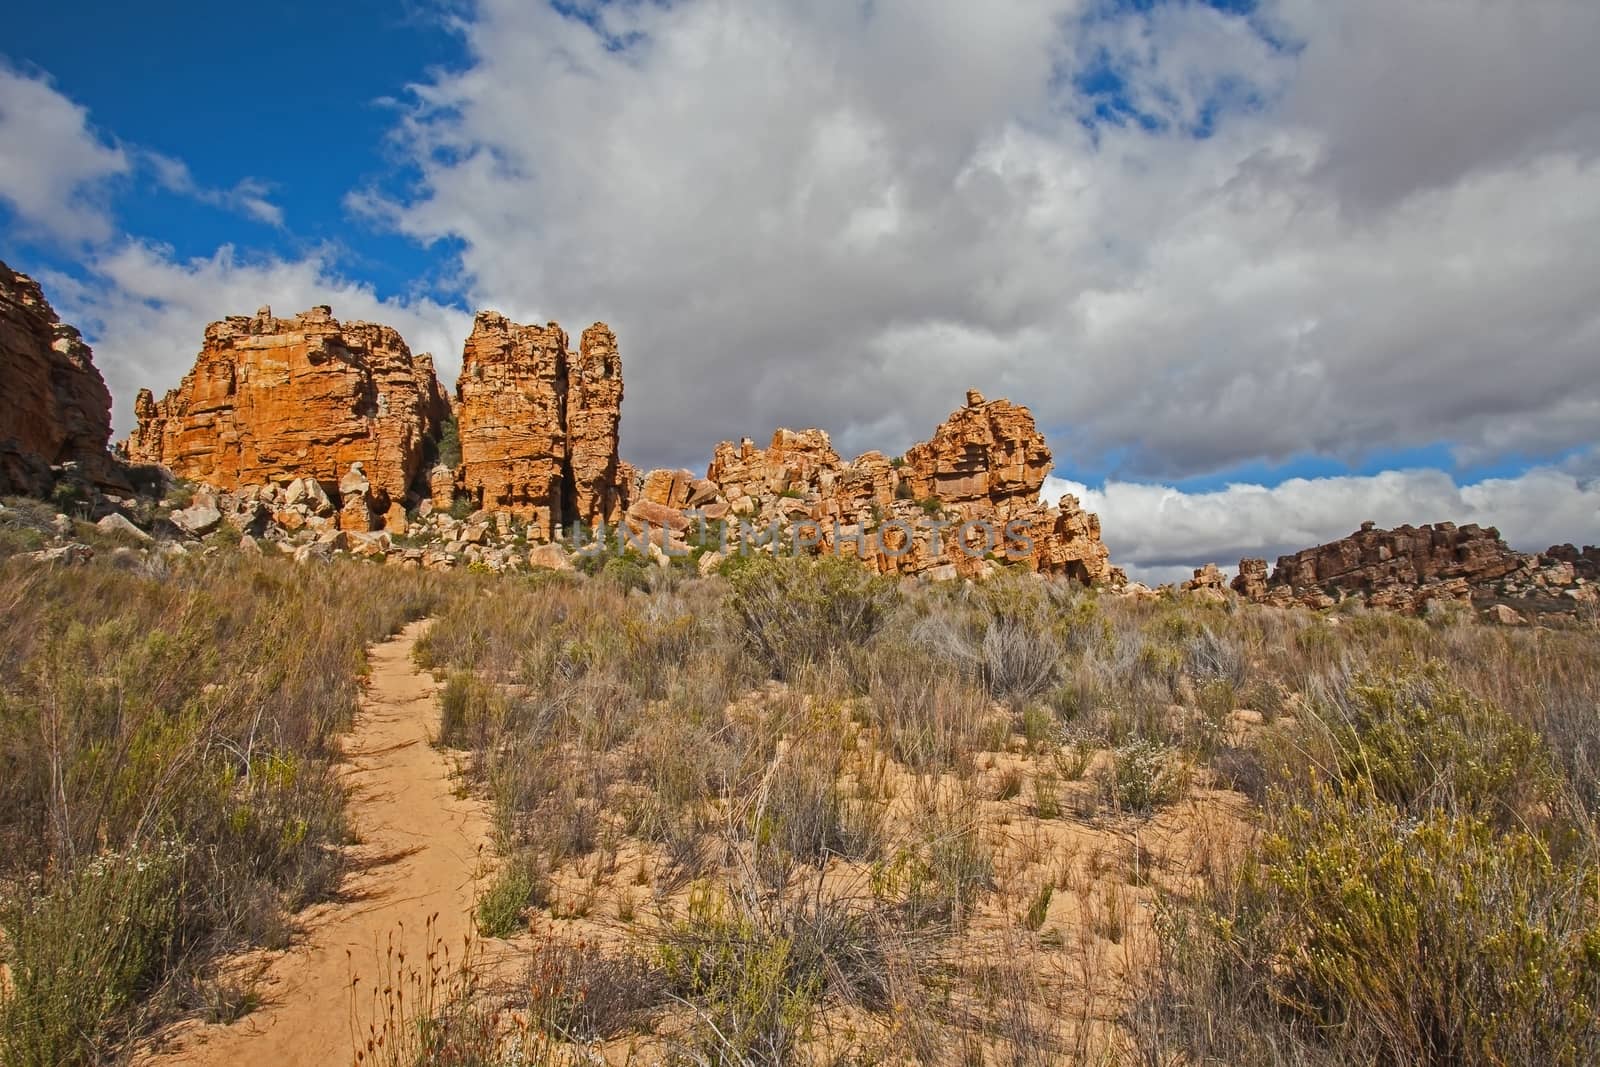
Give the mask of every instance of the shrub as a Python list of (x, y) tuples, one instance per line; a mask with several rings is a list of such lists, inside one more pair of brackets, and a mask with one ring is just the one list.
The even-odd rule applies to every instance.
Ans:
[(729, 571), (730, 590), (725, 603), (744, 645), (771, 670), (774, 677), (792, 679), (804, 666), (818, 662), (837, 650), (864, 645), (879, 629), (898, 596), (892, 581), (872, 574), (856, 562), (835, 557), (801, 558), (773, 558), (758, 556), (745, 559)]
[(1369, 787), (1378, 799), (1417, 814), (1440, 806), (1487, 815), (1504, 824), (1536, 815), (1535, 803), (1551, 799), (1553, 778), (1536, 733), (1514, 722), (1504, 712), (1447, 681), (1439, 664), (1413, 669), (1359, 676), (1318, 702), (1320, 714), (1329, 731), (1341, 779)]
[(506, 714), (505, 703), (491, 685), (472, 672), (456, 671), (449, 676), (440, 694), (441, 716), (438, 743), (444, 747), (468, 749), (483, 745)]
[(190, 889), (186, 876), (187, 858), (182, 851), (105, 853), (67, 876), (30, 886), (5, 902), (3, 919), (8, 941), (10, 990), (0, 1002), (0, 1049), (5, 1063), (19, 1067), (62, 1067), (100, 1062), (121, 1036), (141, 997), (150, 994), (182, 953), (183, 902)]
[(1134, 739), (1116, 749), (1103, 784), (1109, 800), (1121, 810), (1144, 815), (1177, 800), (1187, 786), (1188, 776), (1175, 750), (1151, 739)]
[(663, 930), (658, 951), (661, 969), (674, 993), (696, 1005), (704, 1022), (695, 1035), (702, 1054), (719, 1063), (789, 1063), (824, 999), (871, 1010), (887, 1006), (890, 952), (873, 915), (853, 903), (814, 892), (763, 901), (746, 892), (722, 893), (699, 886), (691, 896), (687, 917)]
[(571, 941), (551, 936), (537, 938), (532, 948), (526, 978), (529, 1010), (539, 1029), (571, 1042), (589, 1042), (614, 1037), (642, 1021), (642, 1016), (668, 999), (665, 978), (653, 961), (636, 953), (607, 954), (586, 940)]
[(1480, 815), (1435, 809), (1417, 817), (1372, 795), (1365, 786), (1342, 790), (1324, 786), (1274, 815), (1270, 832), (1233, 885), (1214, 885), (1200, 911), (1169, 916), (1154, 982), (1133, 1016), (1144, 1058), (1154, 1061), (1181, 1049), (1192, 1061), (1248, 1063), (1343, 1062), (1461, 1065), (1520, 1063), (1585, 1064), (1600, 1058), (1600, 913), (1594, 864), (1559, 862), (1538, 837), (1519, 829), (1501, 832)]
[(545, 904), (549, 897), (548, 881), (537, 856), (529, 852), (517, 852), (505, 858), (488, 890), (481, 895), (477, 904), (477, 917), (479, 932), (488, 937), (508, 937), (524, 929), (527, 909)]

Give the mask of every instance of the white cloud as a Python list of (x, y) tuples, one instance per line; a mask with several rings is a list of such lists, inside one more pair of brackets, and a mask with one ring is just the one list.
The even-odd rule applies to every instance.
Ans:
[(140, 156), (152, 170), (158, 183), (170, 192), (213, 206), (240, 213), (257, 221), (276, 227), (282, 227), (284, 220), (283, 209), (269, 200), (271, 186), (259, 179), (244, 178), (228, 189), (205, 187), (195, 180), (187, 164), (181, 160), (147, 149)]
[(1288, 480), (1274, 487), (1239, 483), (1212, 492), (1185, 492), (1159, 485), (1110, 481), (1098, 490), (1060, 478), (1047, 478), (1043, 496), (1051, 503), (1070, 491), (1100, 517), (1112, 560), (1145, 581), (1172, 581), (1190, 577), (1193, 569), (1211, 561), (1231, 570), (1241, 558), (1260, 557), (1274, 563), (1278, 556), (1347, 536), (1368, 519), (1385, 528), (1445, 521), (1495, 526), (1515, 549), (1538, 552), (1556, 543), (1600, 543), (1600, 478), (1586, 478), (1554, 468), (1535, 468), (1515, 477), (1458, 485), (1447, 473), (1435, 470), (1390, 471), (1375, 475)]
[[(391, 201), (365, 190), (351, 200), (419, 239), (459, 238), (473, 302), (534, 321), (607, 319), (619, 332), (631, 390), (624, 448), (643, 463), (698, 463), (715, 440), (783, 425), (826, 425), (846, 447), (900, 448), (925, 432), (973, 386), (1032, 405), (1066, 463), (1118, 457), (1126, 476), (1175, 478), (1310, 452), (1342, 457), (1447, 441), (1471, 459), (1526, 448), (1555, 453), (1592, 438), (1600, 390), (1600, 245), (1600, 130), (1592, 104), (1600, 92), (1600, 7), (1584, 0), (1267, 2), (1250, 18), (1191, 3), (1121, 11), (1077, 0), (986, 5), (937, 0), (781, 4), (712, 0), (585, 7), (585, 20), (510, 0), (482, 0), (464, 29), (473, 64), (423, 85), (396, 137), (423, 175), (414, 195)], [(1084, 127), (1094, 103), (1073, 90), (1075, 77), (1109, 70), (1153, 125)]]
[(58, 93), (44, 77), (31, 77), (8, 66), (0, 58), (0, 197), (16, 214), (22, 227), (62, 242), (99, 241), (111, 236), (114, 228), (107, 204), (107, 182), (130, 171), (126, 152), (90, 126), (87, 110)]
[(149, 387), (160, 396), (192, 368), (208, 323), (232, 314), (251, 314), (264, 303), (283, 318), (319, 304), (329, 304), (339, 319), (375, 321), (396, 327), (414, 353), (431, 352), (440, 358), (442, 380), (450, 383), (472, 320), (468, 314), (427, 299), (380, 300), (369, 286), (339, 276), (328, 253), (318, 251), (300, 259), (240, 256), (227, 245), (211, 256), (177, 262), (166, 247), (131, 241), (93, 257), (91, 282), (85, 283), (54, 274), (42, 279), (61, 318), (74, 322), (92, 339), (96, 362), (115, 397), (114, 422), (119, 436), (133, 428), (133, 401), (139, 387)]

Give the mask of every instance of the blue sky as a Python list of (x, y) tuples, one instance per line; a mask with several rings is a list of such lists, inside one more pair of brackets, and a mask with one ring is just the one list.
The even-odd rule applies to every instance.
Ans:
[[(320, 242), (338, 246), (342, 263), (385, 295), (408, 294), (422, 287), (449, 295), (437, 251), (370, 225), (356, 225), (341, 204), (349, 190), (402, 176), (406, 164), (385, 149), (407, 86), (436, 68), (462, 65), (465, 55), (459, 36), (449, 31), (445, 9), (368, 0), (328, 4), (289, 0), (257, 9), (178, 0), (160, 5), (99, 5), (87, 27), (82, 4), (24, 2), (0, 50), (22, 70), (48, 74), (65, 94), (88, 109), (95, 125), (115, 138), (184, 162), (200, 186), (222, 189), (250, 177), (264, 183), (267, 199), (282, 210), (283, 226), (164, 190), (152, 172), (131, 175), (115, 197), (119, 223), (126, 231), (160, 240), (179, 258), (209, 255), (223, 243), (290, 256)], [(43, 242), (27, 251), (54, 266), (73, 267), (72, 251)], [(7, 226), (16, 219), (0, 205)]]
[(195, 3), (106, 9), (23, 3), (0, 46), (0, 257), (41, 278), (57, 308), (89, 334), (127, 430), (134, 388), (172, 386), (191, 362), (205, 322), (271, 302), (281, 314), (328, 302), (341, 317), (387, 320), (452, 376), (473, 308), (494, 307), (524, 320), (617, 327), (629, 380), (623, 452), (639, 464), (701, 466), (717, 439), (812, 423), (830, 428), (841, 451), (900, 450), (926, 433), (972, 386), (1031, 405), (1057, 453), (1057, 477), (1100, 509), (1114, 553), (1151, 577), (1345, 534), (1359, 522), (1494, 521), (1521, 547), (1600, 539), (1600, 285), (1600, 174), (1598, 11), (1580, 0), (1542, 0), (1523, 15), (1493, 0), (1185, 2), (1181, 0), (1024, 0), (990, 11), (955, 1), (623, 3), (291, 3), (246, 12)]

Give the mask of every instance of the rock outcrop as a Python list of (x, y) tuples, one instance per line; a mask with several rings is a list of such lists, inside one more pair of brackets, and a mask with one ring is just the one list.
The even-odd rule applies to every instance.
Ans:
[(55, 479), (51, 468), (73, 463), (81, 476), (98, 484), (114, 479), (115, 467), (107, 448), (110, 437), (111, 397), (102, 377), (93, 364), (91, 351), (75, 328), (60, 321), (36, 281), (0, 262), (0, 492), (47, 495)]
[(325, 305), (287, 319), (275, 318), (267, 307), (250, 317), (236, 315), (209, 325), (195, 367), (160, 401), (143, 389), (135, 401), (138, 425), (126, 448), (133, 462), (163, 465), (177, 475), (222, 490), (285, 485), (300, 480), (313, 480), (328, 494), (338, 493), (358, 464), (364, 504), (340, 499), (348, 522), (362, 528), (387, 519), (397, 504), (428, 495), (426, 471), (449, 411), (449, 401), (438, 385), (430, 356), (413, 355), (394, 328), (363, 322), (340, 323)]
[(1182, 583), (1180, 590), (1208, 597), (1223, 597), (1227, 588), (1227, 582), (1223, 574), (1215, 563), (1207, 563), (1203, 567), (1195, 569), (1192, 578)]
[(1003, 400), (987, 401), (980, 392), (968, 391), (966, 406), (950, 416), (929, 441), (912, 446), (905, 455), (905, 476), (914, 500), (937, 499), (947, 512), (969, 519), (1034, 513), (1041, 488), (1052, 465), (1052, 456), (1028, 409)]
[(617, 455), (623, 387), (620, 357), (613, 331), (599, 322), (584, 332), (577, 353), (568, 352), (568, 337), (555, 322), (543, 327), (518, 324), (494, 311), (479, 312), (465, 347), (457, 394), (457, 416), (462, 460), (457, 482), (476, 508), (507, 512), (533, 525), (535, 539), (551, 539), (558, 527), (614, 521), (620, 516), (627, 488)]
[(1284, 605), (1296, 603), (1321, 608), (1355, 597), (1372, 607), (1413, 613), (1438, 600), (1544, 599), (1557, 608), (1596, 598), (1595, 578), (1600, 552), (1559, 545), (1542, 554), (1523, 554), (1508, 547), (1496, 528), (1446, 522), (1384, 530), (1368, 521), (1349, 537), (1279, 558), (1269, 578), (1264, 559), (1243, 559), (1232, 589), (1251, 601)]
[[(1053, 459), (1027, 408), (971, 392), (967, 404), (898, 462), (873, 451), (844, 462), (825, 431), (779, 429), (764, 448), (749, 439), (718, 444), (703, 480), (688, 471), (654, 471), (646, 475), (625, 519), (633, 532), (666, 530), (665, 554), (710, 529), (716, 556), (736, 550), (741, 541), (770, 543), (775, 536), (784, 550), (806, 549), (855, 557), (880, 572), (941, 578), (978, 577), (1007, 562), (1096, 585), (1119, 585), (1126, 579), (1110, 562), (1097, 519), (1067, 495), (1055, 509), (1044, 506), (1039, 494)], [(707, 525), (691, 536), (675, 518), (689, 513)]]

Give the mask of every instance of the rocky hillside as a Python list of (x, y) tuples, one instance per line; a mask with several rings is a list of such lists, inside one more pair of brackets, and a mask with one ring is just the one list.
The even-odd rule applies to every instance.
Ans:
[(1088, 584), (1121, 586), (1126, 577), (1110, 564), (1097, 517), (1083, 511), (1074, 497), (1063, 497), (1058, 508), (1046, 508), (1039, 495), (1053, 458), (1028, 409), (970, 391), (965, 406), (938, 427), (930, 439), (909, 449), (903, 460), (893, 461), (874, 451), (843, 462), (823, 429), (778, 430), (764, 450), (748, 439), (718, 444), (703, 480), (686, 471), (655, 471), (645, 477), (628, 519), (671, 529), (684, 536), (703, 519), (715, 525), (716, 551), (701, 561), (708, 568), (751, 537), (770, 537), (775, 525), (788, 539), (812, 540), (820, 550), (857, 556), (882, 573), (949, 578), (983, 576), (1005, 561)]
[[(0, 492), (45, 495), (65, 471), (100, 489), (83, 516), (148, 551), (185, 552), (184, 543), (227, 530), (249, 550), (282, 552), (303, 560), (349, 554), (417, 568), (570, 569), (603, 538), (607, 554), (631, 548), (665, 566), (681, 560), (708, 572), (732, 554), (757, 550), (851, 555), (879, 573), (940, 579), (980, 578), (1006, 565), (1092, 585), (1147, 593), (1112, 566), (1097, 518), (1068, 495), (1051, 508), (1039, 496), (1054, 459), (1028, 408), (970, 391), (963, 406), (898, 459), (873, 450), (846, 461), (823, 429), (778, 429), (763, 448), (749, 438), (717, 445), (703, 475), (687, 470), (637, 471), (619, 458), (623, 373), (617, 337), (603, 322), (584, 330), (574, 351), (559, 324), (521, 325), (492, 310), (477, 314), (452, 399), (437, 380), (430, 355), (414, 355), (390, 326), (337, 320), (325, 305), (282, 320), (268, 309), (211, 323), (193, 368), (162, 400), (141, 389), (127, 459), (165, 469), (188, 485), (169, 507), (132, 499), (109, 452), (110, 397), (77, 331), (59, 321), (35, 282), (0, 266)], [(1270, 572), (1264, 559), (1245, 559), (1231, 584), (1214, 564), (1200, 569), (1182, 590), (1208, 596), (1323, 609), (1353, 598), (1373, 607), (1415, 613), (1436, 602), (1473, 601), (1504, 622), (1600, 603), (1600, 549), (1557, 546), (1535, 556), (1511, 550), (1493, 528), (1447, 523), (1380, 531), (1370, 522), (1348, 538), (1282, 557)], [(69, 541), (73, 523), (63, 520), (47, 558), (82, 559), (92, 548)]]

